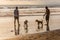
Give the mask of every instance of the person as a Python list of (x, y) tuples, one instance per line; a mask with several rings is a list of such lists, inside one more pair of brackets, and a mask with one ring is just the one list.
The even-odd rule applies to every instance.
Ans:
[(28, 30), (28, 20), (25, 20), (24, 23), (24, 28), (26, 31), (27, 34)]
[[(17, 6), (16, 9), (14, 11), (14, 23), (15, 35), (18, 35), (19, 33), (19, 24), (20, 26), (19, 21), (19, 11)], [(18, 27), (18, 32), (16, 26), (16, 21), (17, 19)]]
[(47, 31), (49, 31), (49, 21), (50, 11), (47, 6), (45, 7), (46, 11), (44, 15), (45, 16), (47, 17), (45, 17), (47, 24)]

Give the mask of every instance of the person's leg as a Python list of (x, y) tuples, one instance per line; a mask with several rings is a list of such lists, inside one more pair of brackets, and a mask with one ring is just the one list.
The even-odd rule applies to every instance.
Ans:
[(14, 27), (15, 35), (17, 35), (16, 30), (16, 18), (14, 18)]
[(14, 18), (14, 26), (16, 26), (16, 18)]
[(42, 20), (42, 27), (43, 29), (43, 24), (44, 24)]
[(19, 18), (17, 19), (18, 25), (19, 27)]
[(46, 20), (47, 24), (47, 31), (49, 31), (49, 20)]
[(17, 34), (19, 35), (20, 24), (19, 23), (19, 18), (17, 18), (18, 28)]

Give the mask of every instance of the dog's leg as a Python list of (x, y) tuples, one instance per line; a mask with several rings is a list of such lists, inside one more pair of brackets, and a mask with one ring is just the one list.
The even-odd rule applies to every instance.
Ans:
[(43, 23), (40, 24), (42, 25), (41, 28), (43, 28)]

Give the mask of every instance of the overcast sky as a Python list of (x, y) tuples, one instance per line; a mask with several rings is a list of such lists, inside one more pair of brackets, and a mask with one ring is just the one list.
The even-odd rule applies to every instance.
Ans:
[(60, 0), (0, 0), (0, 5), (60, 5)]

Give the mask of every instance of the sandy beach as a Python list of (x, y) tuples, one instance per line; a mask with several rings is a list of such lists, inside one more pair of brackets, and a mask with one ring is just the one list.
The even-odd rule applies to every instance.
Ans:
[[(24, 10), (21, 10), (22, 11), (20, 15), (25, 15), (25, 16), (21, 16), (19, 17), (19, 23), (20, 23), (20, 36), (18, 36), (18, 39), (19, 37), (21, 38), (23, 34), (23, 36), (28, 35), (28, 34), (33, 34), (33, 35), (37, 33), (43, 33), (43, 32), (46, 32), (46, 25), (45, 24), (46, 24), (45, 18), (43, 18), (43, 15), (44, 13), (36, 13), (36, 10), (35, 9), (34, 10), (31, 10), (28, 12), (28, 8), (27, 11), (24, 12)], [(0, 40), (3, 40), (3, 39), (15, 38), (16, 36), (14, 35), (14, 17), (13, 16), (9, 16), (9, 15), (12, 15), (13, 14), (13, 12), (11, 14), (7, 12), (7, 14), (4, 11), (3, 14), (2, 13), (0, 14), (2, 17), (0, 17)], [(57, 30), (57, 29), (60, 29), (60, 12), (51, 12), (51, 15), (50, 15), (50, 20), (49, 20), (49, 28), (50, 28), (50, 31)], [(37, 19), (41, 21), (43, 20), (43, 29), (41, 29), (39, 31), (37, 31), (37, 23), (35, 21)], [(25, 32), (25, 30), (24, 30), (24, 22), (25, 20), (28, 20), (28, 33)], [(23, 13), (27, 12), (26, 14)], [(58, 11), (60, 10), (60, 9)], [(38, 12), (38, 10), (37, 11)], [(30, 13), (30, 12), (32, 12)], [(4, 15), (6, 15), (4, 16)], [(26, 10), (26, 9), (25, 9)], [(39, 9), (40, 10), (40, 9)], [(42, 10), (41, 11), (42, 11)], [(29, 14), (28, 14), (29, 13)], [(3, 14), (4, 14), (4, 15)], [(8, 15), (8, 16), (7, 15)], [(32, 31), (33, 30), (33, 31)]]
[[(33, 34), (46, 32), (46, 24), (45, 26), (46, 23), (44, 19), (43, 18), (43, 16), (23, 16), (25, 17), (20, 17), (19, 22), (20, 20), (19, 24), (20, 22), (20, 33), (21, 37), (22, 35)], [(13, 38), (15, 37), (14, 33), (14, 17), (0, 17), (0, 40), (4, 39)], [(50, 17), (50, 22), (49, 26), (51, 27), (49, 27), (51, 31), (55, 30), (60, 29), (59, 25), (60, 27), (60, 21), (59, 23), (60, 19), (57, 17), (60, 17), (59, 15), (53, 16), (55, 15), (51, 16), (50, 15), (51, 19)], [(43, 29), (39, 29), (41, 30), (37, 31), (37, 23), (35, 21), (36, 19), (41, 20), (42, 20), (42, 18), (44, 23), (43, 25)], [(28, 26), (29, 24), (28, 30), (29, 28), (28, 33), (25, 33), (24, 26), (24, 25), (24, 20), (28, 20), (29, 21)], [(13, 32), (11, 32), (12, 30)], [(32, 32), (32, 30), (33, 30), (33, 31)]]
[(60, 40), (60, 29), (58, 30), (56, 30), (47, 32), (41, 33), (29, 34), (26, 35), (21, 37), (20, 35), (14, 38), (8, 39), (5, 40)]
[[(60, 0), (0, 0), (0, 40), (60, 40)], [(15, 32), (14, 27), (15, 29), (14, 22), (14, 13), (15, 15), (14, 9), (16, 11), (17, 14), (18, 10), (17, 12), (15, 9), (15, 7), (19, 7), (17, 8), (16, 9), (20, 10), (19, 11), (19, 24), (20, 24), (19, 30), (16, 31), (19, 31), (19, 35), (15, 35)], [(47, 25), (46, 18), (45, 17), (47, 16), (42, 16), (46, 13), (48, 13), (48, 10), (45, 9), (49, 9), (50, 11), (49, 23), (49, 27), (50, 31), (47, 32)], [(25, 26), (24, 23), (27, 24), (23, 21), (27, 21), (26, 22), (28, 21), (27, 26), (28, 26), (28, 32), (26, 34), (26, 30), (27, 28), (25, 28), (26, 24)], [(16, 22), (16, 29), (18, 29), (18, 25)], [(40, 25), (40, 29), (38, 31), (38, 25), (39, 27)], [(47, 6), (49, 8), (44, 8)], [(38, 23), (39, 20), (40, 24)], [(41, 27), (42, 26), (43, 24), (43, 27)], [(36, 21), (37, 19), (38, 21)]]
[[(60, 0), (0, 0), (0, 40), (60, 40)], [(49, 21), (49, 30), (51, 31), (47, 31), (47, 27), (46, 16), (42, 16), (46, 13), (50, 13)], [(15, 26), (14, 23), (15, 23), (14, 20), (14, 16), (17, 16), (13, 14), (18, 13), (19, 13), (19, 25), (18, 24), (16, 20), (16, 24)], [(27, 26), (28, 27), (28, 32), (26, 34), (26, 30), (27, 28), (24, 27)], [(19, 35), (15, 35), (16, 31), (17, 33), (19, 30), (19, 34), (18, 32)], [(16, 25), (16, 28), (18, 30), (14, 30), (15, 28)], [(18, 10), (18, 11), (15, 10), (19, 9)], [(19, 27), (17, 26), (21, 26)], [(40, 26), (40, 30), (39, 28)], [(50, 12), (49, 11), (50, 9)]]

